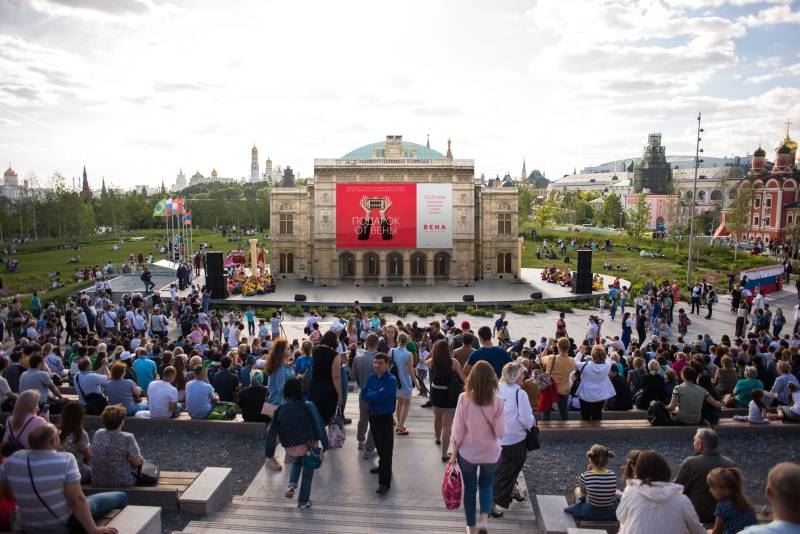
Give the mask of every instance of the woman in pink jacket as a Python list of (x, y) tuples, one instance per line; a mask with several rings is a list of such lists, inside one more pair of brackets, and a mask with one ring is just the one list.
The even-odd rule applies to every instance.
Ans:
[[(487, 534), (488, 516), (492, 509), (493, 497), (493, 482), (501, 454), (500, 440), (505, 434), (504, 401), (497, 395), (498, 381), (493, 368), (486, 361), (479, 361), (471, 370), (465, 385), (465, 391), (460, 395), (455, 413), (451, 438), (452, 454), (449, 461), (453, 464), (457, 461), (463, 475), (464, 485), (463, 500), (468, 534)], [(480, 497), (480, 522), (476, 528), (476, 492)]]

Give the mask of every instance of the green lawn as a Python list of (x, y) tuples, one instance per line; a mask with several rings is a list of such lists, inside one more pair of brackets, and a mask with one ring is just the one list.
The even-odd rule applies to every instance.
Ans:
[[(125, 233), (119, 236), (125, 241), (119, 250), (112, 250), (112, 245), (118, 240), (114, 235), (99, 235), (89, 240), (79, 241), (80, 249), (76, 251), (71, 248), (60, 250), (57, 247), (64, 242), (52, 239), (30, 242), (17, 246), (17, 252), (13, 257), (19, 261), (19, 271), (15, 273), (0, 272), (4, 287), (8, 294), (28, 294), (35, 290), (42, 292), (50, 286), (48, 273), (59, 272), (61, 281), (67, 284), (65, 287), (43, 293), (43, 299), (59, 299), (87, 285), (86, 283), (72, 283), (74, 268), (97, 265), (101, 267), (110, 259), (117, 273), (121, 264), (132, 253), (135, 257), (140, 251), (147, 255), (152, 252), (155, 260), (165, 258), (154, 247), (154, 240), (163, 238), (163, 230), (144, 230)], [(217, 232), (196, 230), (193, 235), (193, 242), (196, 248), (204, 241), (209, 243), (214, 250), (227, 251), (237, 247), (239, 243), (230, 243)], [(72, 264), (67, 261), (74, 255), (78, 255), (81, 260), (79, 264)], [(130, 237), (146, 237), (140, 241), (129, 241)], [(240, 246), (245, 249), (248, 243), (244, 237)], [(261, 239), (268, 251), (270, 241)], [(71, 240), (66, 243), (72, 245), (75, 241)]]
[[(677, 250), (674, 241), (643, 238), (637, 246), (646, 250), (664, 252), (665, 258), (640, 257), (638, 250), (626, 250), (625, 245), (635, 245), (628, 236), (615, 234), (588, 232), (583, 229), (579, 232), (558, 231), (547, 229), (540, 231), (537, 227), (538, 237), (537, 241), (532, 241), (526, 238), (522, 262), (524, 267), (541, 268), (555, 265), (560, 268), (565, 265), (562, 257), (556, 260), (536, 259), (536, 248), (542, 244), (542, 239), (546, 237), (549, 246), (554, 246), (557, 238), (567, 238), (572, 270), (578, 257), (568, 244), (574, 236), (580, 242), (593, 239), (598, 243), (598, 250), (593, 256), (592, 266), (594, 271), (606, 274), (619, 272), (603, 270), (604, 261), (609, 261), (614, 267), (627, 264), (629, 269), (627, 273), (620, 273), (620, 277), (630, 280), (634, 288), (641, 288), (645, 281), (677, 280), (681, 287), (686, 286), (688, 247), (688, 242), (682, 242)], [(772, 258), (751, 255), (747, 252), (740, 250), (735, 263), (733, 251), (721, 245), (709, 246), (700, 245), (699, 256), (693, 264), (692, 278), (696, 281), (705, 278), (710, 283), (720, 287), (727, 287), (727, 273), (731, 270), (737, 271), (746, 268), (774, 263)], [(602, 246), (608, 238), (614, 246), (610, 252), (603, 251)], [(530, 227), (525, 227), (525, 235), (530, 236)]]

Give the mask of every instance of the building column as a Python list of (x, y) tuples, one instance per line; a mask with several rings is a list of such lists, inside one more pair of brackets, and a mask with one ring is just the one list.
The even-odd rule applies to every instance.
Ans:
[(363, 285), (364, 281), (363, 276), (363, 253), (360, 251), (355, 251), (355, 277), (354, 281), (355, 285)]
[(258, 239), (249, 239), (248, 242), (250, 246), (250, 255), (251, 271), (251, 275), (255, 276), (258, 275), (258, 264), (257, 259), (258, 255), (257, 251), (257, 247)]
[(403, 250), (403, 286), (411, 286), (411, 252), (407, 250)]
[(378, 278), (378, 282), (380, 286), (387, 286), (387, 251), (381, 251), (376, 254), (378, 254), (378, 271), (379, 269)]
[(435, 285), (434, 270), (434, 261), (435, 253), (431, 252), (426, 253), (426, 266), (427, 264), (426, 273), (426, 285), (431, 286)]

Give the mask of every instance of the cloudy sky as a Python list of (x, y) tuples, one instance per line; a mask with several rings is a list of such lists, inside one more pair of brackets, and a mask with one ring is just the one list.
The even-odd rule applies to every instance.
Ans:
[(94, 187), (102, 177), (115, 185), (172, 183), (178, 168), (208, 175), (214, 166), (222, 176), (249, 177), (250, 146), (259, 146), (262, 170), (266, 157), (310, 175), (314, 158), (338, 157), (356, 147), (396, 134), (423, 144), (428, 133), (433, 147), (445, 151), (447, 137), (452, 138), (454, 156), (475, 159), (477, 173), (518, 175), (523, 160), (554, 178), (583, 166), (640, 154), (648, 132), (661, 131), (669, 154), (693, 154), (697, 111), (703, 111), (707, 155), (750, 154), (761, 140), (770, 151), (783, 134), (785, 120), (792, 119), (795, 139), (800, 137), (800, 0), (512, 0), (497, 2), (473, 0), (410, 0), (399, 2), (225, 0), (1, 0), (0, 5), (0, 163), (10, 162), (22, 177), (34, 172), (44, 184), (54, 171), (76, 177), (85, 163)]

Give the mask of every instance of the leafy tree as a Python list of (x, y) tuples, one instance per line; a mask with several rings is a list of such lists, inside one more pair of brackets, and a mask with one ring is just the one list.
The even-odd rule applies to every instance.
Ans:
[(726, 226), (729, 232), (731, 240), (735, 243), (734, 254), (734, 263), (737, 259), (738, 253), (738, 243), (745, 231), (749, 228), (755, 190), (751, 182), (744, 180), (737, 189), (735, 198), (731, 202), (729, 210), (725, 212), (725, 216)]
[(627, 210), (626, 219), (625, 230), (627, 234), (636, 240), (640, 239), (649, 228), (650, 224), (651, 208), (648, 202), (645, 194), (639, 194), (634, 205)]
[(535, 199), (534, 195), (527, 185), (521, 184), (517, 185), (518, 195), (518, 225), (521, 226), (528, 221), (533, 210), (533, 203)]
[(554, 219), (559, 211), (559, 204), (554, 199), (548, 199), (536, 207), (533, 215), (535, 224), (542, 228), (543, 228)]
[(623, 215), (624, 213), (622, 203), (620, 197), (614, 193), (610, 193), (603, 198), (603, 202), (597, 215), (597, 222), (602, 226), (619, 228), (623, 224), (624, 226)]

